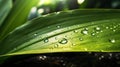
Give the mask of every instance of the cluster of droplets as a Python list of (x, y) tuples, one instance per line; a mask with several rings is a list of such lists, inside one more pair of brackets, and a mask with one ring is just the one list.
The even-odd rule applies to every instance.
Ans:
[[(77, 29), (77, 30), (75, 30), (72, 32), (73, 34), (80, 34), (80, 33), (84, 35), (81, 35), (82, 37), (79, 36), (78, 39), (79, 39), (79, 41), (83, 41), (83, 36), (87, 36), (88, 35), (99, 37), (99, 35), (97, 34), (104, 33), (101, 27), (99, 26), (94, 27), (92, 29), (90, 28), (90, 30), (89, 29), (85, 27), (85, 28), (84, 28), (81, 30), (81, 29)], [(60, 38), (55, 39), (58, 42), (54, 45), (54, 48), (56, 48), (59, 47), (59, 45), (62, 45), (62, 44), (64, 45), (68, 43), (68, 38), (67, 37), (64, 37), (61, 39)], [(113, 44), (117, 41), (113, 38), (113, 39), (108, 39), (108, 42), (109, 42)], [(116, 29), (117, 28), (117, 26), (113, 26), (113, 28), (110, 27), (108, 26), (105, 27), (105, 29), (109, 29), (110, 30), (110, 29)], [(49, 42), (49, 39), (48, 38), (44, 39), (44, 43), (48, 43)], [(56, 26), (58, 29), (62, 27), (59, 25)], [(71, 43), (73, 46), (77, 44), (73, 42)], [(84, 50), (87, 51), (87, 48), (85, 48)], [(35, 37), (37, 34), (34, 34)], [(113, 30), (115, 32), (116, 30)], [(91, 33), (90, 32), (91, 32)], [(90, 34), (89, 34), (90, 33)], [(71, 39), (70, 39), (71, 40)]]

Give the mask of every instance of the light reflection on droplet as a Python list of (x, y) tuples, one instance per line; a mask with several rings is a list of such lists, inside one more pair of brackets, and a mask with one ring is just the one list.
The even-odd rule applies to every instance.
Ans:
[(33, 35), (36, 36), (38, 34), (36, 33)]
[(92, 36), (95, 36), (95, 33), (91, 33)]
[(58, 25), (57, 28), (60, 28), (62, 26)]
[(82, 30), (81, 33), (85, 35), (89, 34), (88, 33), (88, 31), (86, 30)]
[(58, 43), (63, 44), (67, 44), (68, 40), (65, 38), (64, 38)]
[(95, 30), (98, 30), (96, 31), (100, 30), (100, 27), (96, 27)]
[(44, 43), (46, 43), (50, 41), (48, 39), (44, 39)]
[(55, 48), (59, 47), (59, 45), (57, 44), (55, 44), (54, 47)]
[(83, 38), (79, 38), (80, 41), (83, 41)]
[(109, 29), (109, 27), (106, 27), (106, 29)]
[(75, 30), (74, 29), (74, 33), (77, 33), (79, 31)]
[(110, 39), (109, 42), (114, 43), (116, 42), (115, 39)]

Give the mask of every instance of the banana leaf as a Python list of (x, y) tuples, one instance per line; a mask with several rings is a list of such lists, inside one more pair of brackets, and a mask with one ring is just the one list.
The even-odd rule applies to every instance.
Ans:
[(78, 9), (80, 10), (74, 10), (58, 12), (53, 13), (45, 15), (42, 16), (27, 22), (19, 27), (18, 27), (13, 31), (7, 35), (5, 39), (0, 42), (0, 54), (1, 60), (3, 57), (7, 57), (15, 55), (32, 54), (50, 53), (61, 52), (120, 52), (120, 29), (120, 10), (105, 9), (95, 10), (82, 10)]

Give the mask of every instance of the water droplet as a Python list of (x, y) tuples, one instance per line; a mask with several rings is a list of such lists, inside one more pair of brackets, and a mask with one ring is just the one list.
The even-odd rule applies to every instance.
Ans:
[(83, 29), (86, 30), (88, 30), (88, 28)]
[(60, 45), (57, 44), (55, 44), (54, 47), (56, 48)]
[(49, 42), (49, 40), (47, 39), (45, 39), (44, 42), (45, 43)]
[(115, 28), (116, 28), (116, 26), (112, 27)]
[(91, 33), (92, 36), (95, 36), (95, 33)]
[(115, 30), (114, 28), (113, 32), (117, 31)]
[(100, 36), (95, 36), (98, 37)]
[(65, 44), (69, 41), (65, 38), (64, 38), (59, 42), (61, 44)]
[(109, 28), (112, 30), (114, 28)]
[(38, 34), (36, 33), (33, 35), (36, 36)]
[(62, 26), (58, 25), (57, 28), (60, 28)]
[(111, 43), (115, 43), (115, 39), (111, 39), (109, 40)]
[(95, 33), (100, 33), (98, 31)]
[(86, 30), (82, 30), (81, 33), (85, 35), (89, 34), (88, 33), (88, 31)]
[(75, 46), (77, 44), (72, 43), (72, 46)]
[(75, 30), (74, 29), (74, 33), (77, 33), (79, 31)]
[(80, 41), (84, 40), (82, 39), (84, 38), (79, 38)]
[(55, 37), (55, 41), (56, 40), (59, 38)]
[(100, 30), (100, 27), (96, 27), (95, 30), (98, 30), (96, 31)]
[(104, 32), (102, 30), (99, 32)]
[(106, 27), (106, 29), (109, 29), (109, 27)]

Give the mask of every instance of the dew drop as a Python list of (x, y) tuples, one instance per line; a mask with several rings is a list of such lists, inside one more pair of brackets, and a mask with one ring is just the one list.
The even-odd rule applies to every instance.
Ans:
[(36, 36), (38, 34), (36, 33), (33, 35)]
[(98, 31), (95, 33), (100, 33)]
[(115, 39), (111, 39), (109, 40), (111, 43), (115, 43)]
[(102, 30), (99, 32), (104, 32)]
[(95, 36), (95, 33), (91, 33), (92, 36)]
[(49, 42), (49, 40), (47, 39), (45, 39), (44, 42), (45, 43)]
[(79, 38), (80, 41), (84, 40), (82, 39), (84, 38)]
[(79, 31), (75, 30), (72, 32), (76, 33)]
[(113, 32), (117, 31), (115, 30), (114, 28)]
[(55, 44), (54, 47), (56, 48), (60, 45), (57, 44)]
[(58, 25), (57, 28), (60, 28), (62, 26)]
[(89, 34), (88, 33), (88, 31), (86, 30), (82, 30), (81, 33), (85, 35)]
[(100, 36), (95, 36), (98, 37)]
[(75, 46), (77, 44), (72, 43), (72, 46)]
[(114, 28), (109, 28), (112, 30)]
[(88, 28), (83, 29), (86, 30), (88, 30)]
[(99, 31), (100, 29), (100, 27), (96, 27), (95, 30)]
[(106, 29), (109, 29), (109, 27), (106, 27)]
[(63, 44), (67, 44), (68, 40), (65, 38), (64, 38), (58, 43)]
[(116, 28), (116, 26), (113, 27)]

